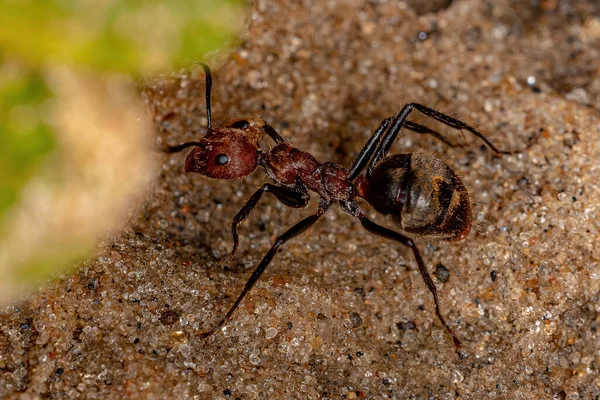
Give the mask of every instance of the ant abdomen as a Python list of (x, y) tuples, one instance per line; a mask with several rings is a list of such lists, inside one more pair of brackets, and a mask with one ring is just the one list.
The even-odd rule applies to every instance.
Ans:
[(398, 154), (387, 157), (378, 164), (367, 178), (361, 194), (377, 211), (386, 216), (408, 233), (445, 240), (459, 240), (469, 233), (471, 226), (471, 203), (467, 190), (458, 175), (445, 163), (434, 155), (424, 152), (416, 152), (408, 154)]

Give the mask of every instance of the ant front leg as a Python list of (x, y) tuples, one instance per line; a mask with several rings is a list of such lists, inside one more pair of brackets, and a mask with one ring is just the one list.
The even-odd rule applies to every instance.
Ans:
[(359, 219), (364, 228), (371, 233), (398, 242), (412, 250), (418, 266), (420, 274), (433, 297), (435, 308), (435, 312), (439, 320), (451, 337), (456, 348), (460, 347), (461, 343), (452, 330), (446, 322), (441, 313), (437, 291), (437, 289), (428, 271), (417, 247), (413, 240), (399, 233), (379, 225), (369, 219), (360, 209), (356, 203), (351, 202), (341, 203), (342, 208), (349, 214)]
[(246, 295), (256, 283), (271, 261), (281, 246), (291, 239), (303, 233), (318, 221), (329, 209), (332, 203), (330, 202), (321, 201), (318, 209), (316, 213), (306, 218), (299, 222), (276, 239), (271, 248), (248, 280), (243, 290), (225, 316), (219, 322), (206, 332), (196, 334), (201, 338), (206, 338), (211, 335), (224, 324), (228, 321)]
[(224, 257), (219, 262), (226, 263), (232, 259), (237, 251), (239, 243), (239, 239), (237, 231), (238, 226), (246, 220), (250, 213), (255, 207), (261, 198), (264, 192), (272, 193), (278, 200), (288, 207), (297, 208), (302, 208), (307, 207), (310, 197), (306, 189), (300, 185), (296, 185), (291, 187), (282, 186), (278, 186), (271, 184), (264, 184), (259, 190), (254, 193), (234, 218), (232, 224), (233, 248), (230, 254)]

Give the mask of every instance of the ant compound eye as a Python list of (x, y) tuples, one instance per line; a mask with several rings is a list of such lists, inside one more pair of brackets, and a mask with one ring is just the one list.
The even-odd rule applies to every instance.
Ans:
[(250, 124), (249, 123), (247, 120), (239, 120), (230, 125), (230, 127), (244, 130), (248, 128)]
[(227, 155), (224, 154), (220, 154), (215, 157), (215, 164), (221, 166), (227, 164), (229, 161), (229, 159)]

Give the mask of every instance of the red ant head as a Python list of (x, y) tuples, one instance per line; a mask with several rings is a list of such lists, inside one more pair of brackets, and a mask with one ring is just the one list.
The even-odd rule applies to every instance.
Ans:
[(199, 145), (192, 150), (185, 159), (185, 171), (198, 173), (207, 177), (217, 179), (232, 179), (245, 177), (253, 172), (257, 166), (260, 146), (259, 142), (264, 133), (263, 129), (265, 122), (260, 119), (239, 119), (230, 121), (223, 127), (209, 129), (208, 133), (199, 141)]

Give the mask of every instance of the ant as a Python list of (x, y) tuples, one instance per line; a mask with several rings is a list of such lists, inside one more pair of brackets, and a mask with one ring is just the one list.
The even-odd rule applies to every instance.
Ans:
[[(379, 225), (368, 218), (358, 205), (357, 200), (365, 201), (397, 225), (404, 233), (420, 237), (451, 241), (462, 240), (470, 232), (472, 221), (471, 201), (467, 190), (458, 175), (443, 161), (430, 153), (419, 151), (411, 153), (387, 155), (402, 126), (419, 134), (430, 134), (448, 145), (454, 146), (438, 133), (426, 127), (407, 120), (410, 113), (416, 110), (446, 125), (459, 130), (467, 130), (480, 139), (497, 154), (506, 153), (500, 151), (479, 132), (465, 123), (418, 103), (410, 103), (404, 106), (397, 116), (384, 119), (367, 142), (349, 170), (332, 162), (319, 162), (310, 154), (294, 147), (285, 141), (274, 128), (261, 119), (234, 119), (219, 127), (211, 126), (211, 99), (212, 75), (208, 65), (200, 64), (205, 72), (207, 125), (206, 135), (199, 140), (163, 148), (165, 152), (174, 153), (193, 146), (185, 161), (185, 171), (197, 173), (210, 178), (231, 180), (248, 176), (259, 166), (264, 168), (273, 183), (266, 183), (254, 193), (233, 219), (232, 225), (233, 247), (231, 252), (223, 261), (231, 260), (239, 247), (238, 226), (245, 221), (265, 192), (271, 193), (286, 206), (294, 208), (306, 208), (310, 199), (309, 191), (315, 192), (320, 198), (316, 213), (300, 221), (278, 237), (248, 280), (243, 290), (225, 316), (207, 332), (197, 334), (202, 338), (208, 337), (228, 321), (243, 299), (259, 279), (279, 249), (288, 241), (309, 229), (337, 202), (344, 212), (357, 219), (368, 232), (397, 242), (411, 249), (416, 260), (420, 274), (433, 297), (436, 315), (458, 349), (461, 343), (442, 316), (436, 287), (414, 242), (410, 237)], [(260, 147), (260, 141), (265, 133), (277, 144), (269, 150)]]

